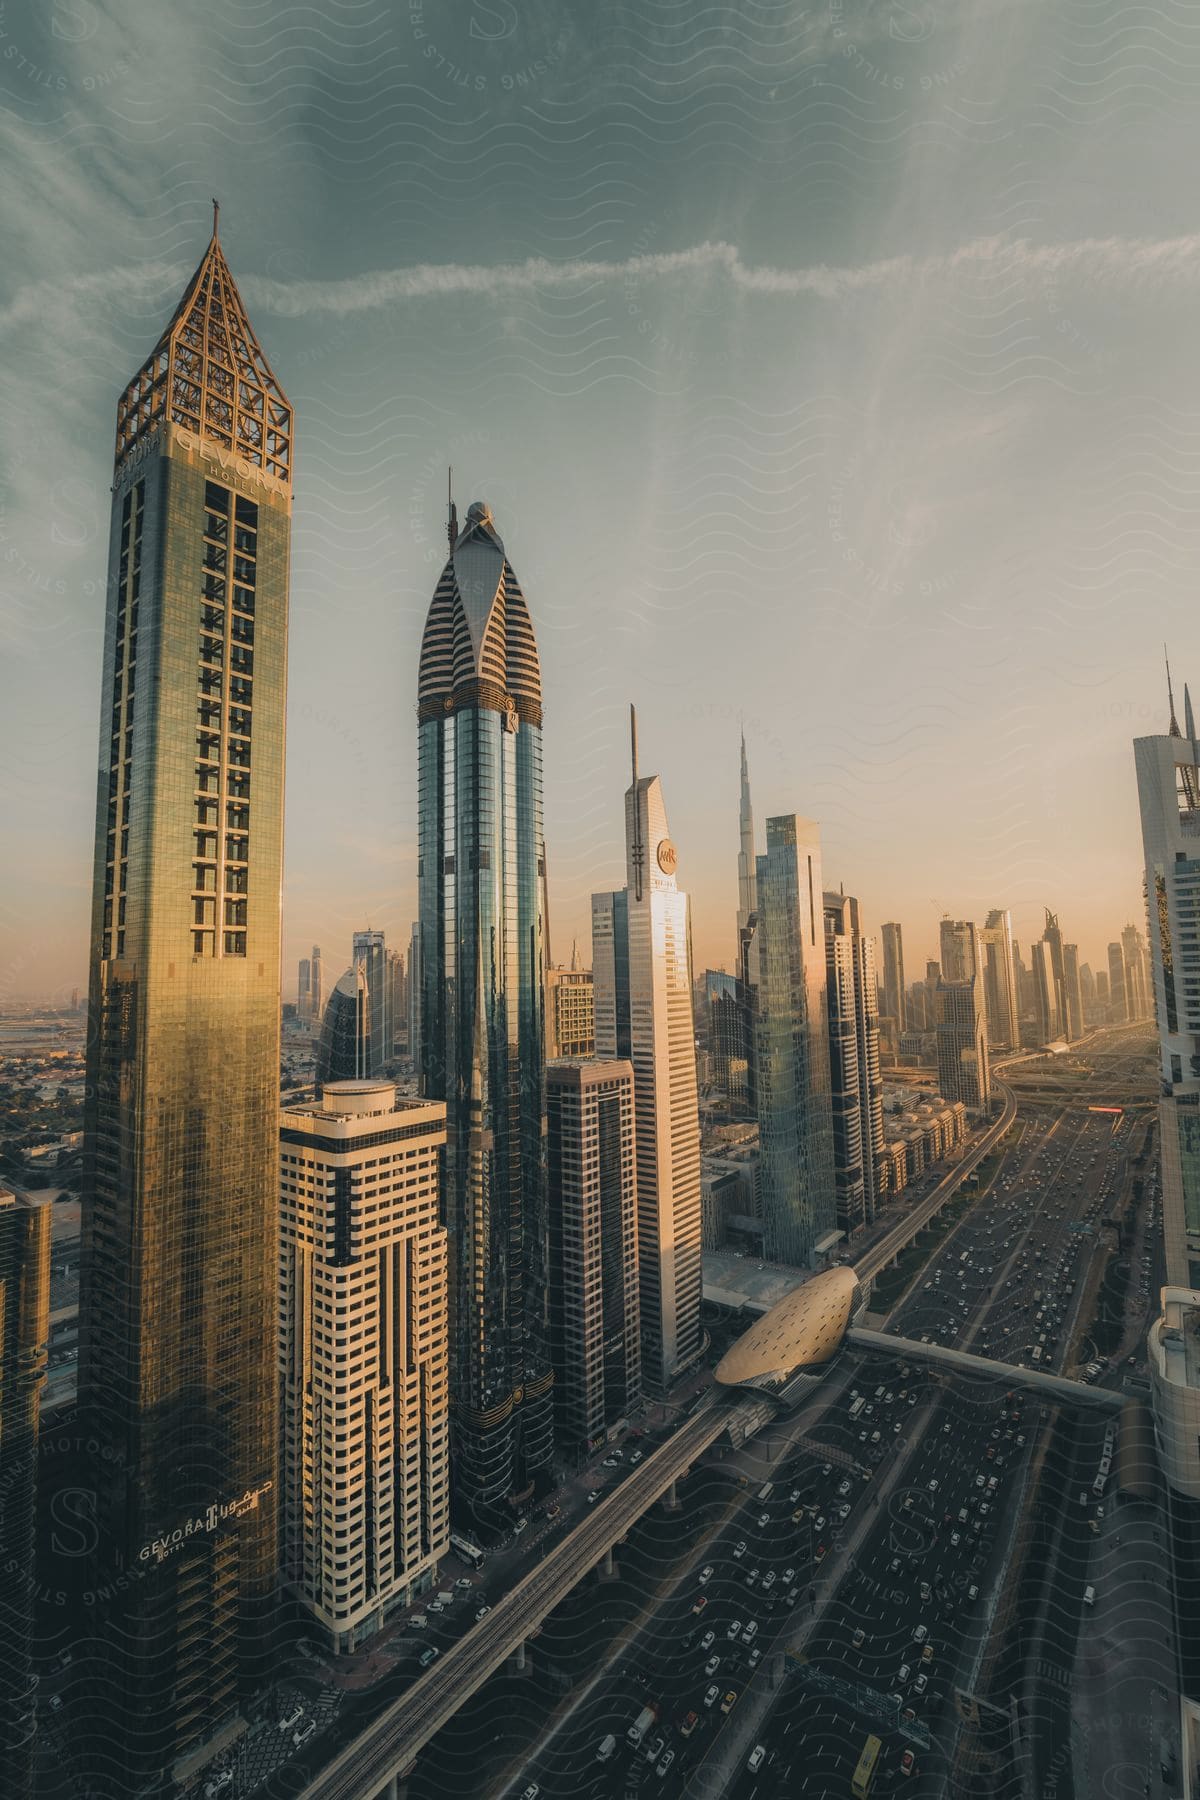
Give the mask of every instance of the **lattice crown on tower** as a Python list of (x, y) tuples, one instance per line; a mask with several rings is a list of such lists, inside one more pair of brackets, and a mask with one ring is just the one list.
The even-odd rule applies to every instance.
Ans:
[(212, 239), (172, 318), (151, 355), (129, 383), (119, 402), (115, 462), (118, 471), (134, 445), (166, 418), (206, 438), (286, 483), (291, 481), (292, 409), (261, 349), (221, 249), (215, 223)]

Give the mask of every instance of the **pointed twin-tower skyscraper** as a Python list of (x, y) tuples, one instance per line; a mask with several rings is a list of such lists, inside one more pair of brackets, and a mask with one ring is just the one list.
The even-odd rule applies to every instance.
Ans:
[(475, 502), (460, 532), (451, 506), (450, 553), (429, 608), (421, 651), (418, 693), (419, 771), (418, 822), (420, 1065), (424, 1094), (447, 1102), (447, 1138), (443, 1216), (449, 1234), (450, 1368), (454, 1508), (458, 1519), (491, 1536), (512, 1520), (553, 1451), (553, 1376), (549, 1358), (544, 1023), (545, 920), (542, 806), (542, 697), (539, 659), (526, 603), (487, 504)]

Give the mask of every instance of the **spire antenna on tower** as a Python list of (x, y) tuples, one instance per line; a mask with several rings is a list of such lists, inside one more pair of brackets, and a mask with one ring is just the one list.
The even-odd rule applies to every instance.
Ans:
[(213, 197), (212, 201), (213, 211), (213, 218), (212, 235), (215, 240), (218, 235), (219, 215), (220, 203), (218, 198)]
[(1165, 642), (1164, 645), (1164, 658), (1166, 669), (1169, 705), (1169, 726), (1168, 735), (1178, 737), (1182, 736), (1175, 714), (1169, 659)]
[(632, 856), (635, 880), (635, 898), (639, 903), (643, 897), (643, 870), (645, 853), (641, 838), (640, 798), (638, 791), (638, 750), (636, 712), (635, 706), (630, 703), (630, 716), (632, 782), (631, 789), (633, 809), (633, 833)]
[(457, 516), (452, 490), (452, 467), (448, 465), (448, 520), (447, 525), (449, 548), (452, 556), (454, 551), (458, 535)]

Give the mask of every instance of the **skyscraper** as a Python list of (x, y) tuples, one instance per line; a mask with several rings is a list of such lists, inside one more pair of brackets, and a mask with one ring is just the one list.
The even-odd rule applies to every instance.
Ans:
[(386, 1057), (389, 1061), (403, 1052), (407, 1045), (408, 1029), (408, 1007), (406, 974), (403, 953), (390, 949), (387, 953), (386, 966), (388, 989), (388, 1042), (386, 1046)]
[(739, 904), (737, 922), (739, 942), (757, 911), (757, 886), (754, 826), (744, 731), (741, 738), (738, 879)]
[(200, 1755), (259, 1682), (276, 1581), (276, 1115), (279, 1071), (281, 845), (293, 413), (252, 331), (216, 235), (212, 239), (166, 330), (119, 400), (114, 471), (95, 856), (83, 1203), (80, 1390), (97, 1494), (96, 1639), (92, 1787), (125, 1797), (166, 1766)]
[(408, 1059), (419, 1069), (420, 1063), (422, 985), (420, 975), (420, 927), (418, 922), (414, 921), (411, 926), (407, 981), (408, 1027)]
[(767, 819), (767, 855), (757, 858), (758, 930), (757, 1104), (760, 1133), (760, 1178), (764, 1258), (797, 1266), (810, 1266), (830, 1248), (837, 1229), (825, 943), (819, 828), (813, 821), (787, 815)]
[(363, 971), (366, 983), (369, 1024), (369, 1064), (366, 1074), (379, 1079), (392, 1054), (391, 991), (385, 935), (383, 931), (369, 928), (353, 933), (352, 964)]
[(700, 1140), (692, 1002), (690, 913), (688, 897), (677, 886), (675, 845), (671, 842), (660, 778), (637, 775), (636, 728), (633, 724), (633, 779), (625, 797), (627, 887), (619, 892), (592, 895), (596, 1056), (633, 1063), (643, 1381), (648, 1389), (661, 1393), (701, 1348), (701, 1195)]
[[(1154, 998), (1159, 1038), (1161, 1095), (1159, 1103), (1166, 1275), (1168, 1284), (1190, 1289), (1200, 1288), (1200, 989), (1191, 974), (1200, 923), (1200, 747), (1196, 742), (1189, 698), (1185, 711), (1187, 734), (1180, 732), (1171, 699), (1168, 732), (1133, 740), (1141, 819)], [(1140, 996), (1142, 948), (1140, 935), (1131, 924), (1121, 934), (1127, 1020), (1137, 1023), (1148, 1011)]]
[(957, 979), (940, 978), (936, 991), (937, 1013), (936, 1037), (939, 1088), (945, 1100), (984, 1110), (990, 1106), (990, 1069), (981, 948), (973, 921), (955, 921), (950, 932), (946, 931), (950, 921), (942, 920), (943, 970), (949, 947), (951, 966), (966, 972)]
[(0, 1764), (5, 1792), (15, 1800), (33, 1800), (37, 1684), (32, 1657), (36, 1587), (36, 1530), (40, 1393), (46, 1375), (49, 1320), (51, 1204), (47, 1197), (19, 1195), (0, 1185), (0, 1571)]
[(985, 925), (979, 934), (983, 962), (984, 996), (988, 1027), (989, 1049), (1015, 1049), (1020, 1047), (1019, 1013), (1015, 948), (1012, 936), (1011, 913), (1004, 909), (994, 909), (987, 914)]
[(1126, 1019), (1124, 957), (1122, 945), (1118, 942), (1108, 944), (1109, 990), (1110, 1020), (1114, 1023), (1123, 1023)]
[(311, 972), (310, 983), (310, 1019), (315, 1026), (320, 1020), (324, 1005), (323, 967), (320, 946), (314, 945), (311, 952), (310, 967)]
[(627, 1061), (566, 1059), (548, 1067), (548, 1172), (551, 1197), (550, 1309), (556, 1421), (561, 1447), (578, 1459), (604, 1439), (605, 1432), (637, 1408), (641, 1396), (633, 1069)]
[(1042, 941), (1046, 945), (1049, 959), (1048, 970), (1053, 983), (1055, 1007), (1059, 1025), (1059, 1032), (1069, 1041), (1073, 1035), (1067, 991), (1065, 954), (1061, 928), (1056, 914), (1046, 908), (1045, 913), (1045, 927)]
[(1060, 1006), (1060, 990), (1055, 978), (1050, 945), (1044, 939), (1035, 941), (1032, 946), (1032, 973), (1034, 989), (1036, 1037), (1039, 1045), (1047, 1045), (1057, 1040), (1063, 1028)]
[(1084, 1027), (1083, 998), (1078, 945), (1063, 944), (1063, 989), (1067, 1020), (1067, 1036), (1073, 1041), (1083, 1036)]
[(299, 960), (297, 991), (297, 1015), (300, 1020), (307, 1021), (311, 1015), (311, 961), (305, 958)]
[(594, 1049), (594, 996), (592, 972), (574, 967), (568, 969), (554, 968), (546, 972), (547, 1060), (592, 1056)]
[(858, 900), (840, 893), (824, 894), (824, 916), (831, 1083), (838, 1227), (848, 1235), (875, 1218), (877, 1161), (883, 1150), (882, 1080), (880, 1071), (878, 993), (873, 940), (863, 934)]
[(940, 975), (942, 980), (952, 982), (970, 981), (981, 966), (982, 960), (979, 951), (979, 939), (974, 922), (944, 918), (940, 922)]
[(398, 1099), (392, 1083), (359, 1081), (327, 1085), (316, 1102), (283, 1109), (279, 1115), (280, 1245), (279, 1274), (279, 1364), (283, 1403), (284, 1568), (290, 1583), (324, 1631), (333, 1652), (356, 1650), (395, 1611), (430, 1586), (449, 1544), (449, 1456), (446, 1233), (439, 1222), (439, 1156), (445, 1141), (445, 1110), (441, 1103)]
[(897, 1047), (902, 1033), (908, 1029), (902, 934), (901, 925), (897, 922), (889, 922), (882, 925), (884, 1014), (891, 1021), (890, 1040)]
[[(1122, 931), (1121, 942), (1126, 1019), (1131, 1023), (1147, 1021), (1153, 1017), (1152, 981), (1148, 967), (1146, 942), (1135, 925), (1129, 923)], [(1151, 890), (1147, 888), (1147, 915), (1156, 926)]]
[(503, 1528), (552, 1457), (553, 1380), (548, 1341), (548, 1226), (545, 1157), (544, 978), (544, 850), (542, 812), (542, 693), (537, 649), (525, 601), (488, 506), (476, 501), (460, 534), (452, 515), (450, 551), (427, 616), (420, 658), (418, 698), (419, 764), (418, 829), (420, 1065), (423, 1094), (447, 1102), (447, 1137), (443, 1213), (449, 1236), (453, 1505), (485, 1533)]
[(366, 973), (360, 964), (346, 970), (333, 989), (322, 1018), (315, 1065), (315, 1084), (318, 1090), (329, 1083), (370, 1078), (372, 1057), (370, 1004)]

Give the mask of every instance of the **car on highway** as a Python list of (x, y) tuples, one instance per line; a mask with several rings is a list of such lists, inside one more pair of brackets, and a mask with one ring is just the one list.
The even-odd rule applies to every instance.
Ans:
[(725, 1693), (724, 1697), (721, 1703), (721, 1710), (722, 1714), (727, 1715), (731, 1712), (737, 1700), (737, 1691), (731, 1689)]
[(716, 1703), (720, 1696), (720, 1691), (718, 1686), (714, 1684), (708, 1688), (704, 1696), (703, 1704), (706, 1709), (710, 1709)]
[(720, 1667), (720, 1657), (716, 1655), (711, 1655), (704, 1666), (704, 1672), (705, 1676), (710, 1677), (716, 1673)]
[(693, 1615), (698, 1616), (703, 1612), (707, 1605), (707, 1598), (704, 1596), (699, 1596), (691, 1608)]
[(746, 1555), (747, 1549), (747, 1545), (745, 1541), (741, 1539), (734, 1547), (732, 1554), (735, 1560), (741, 1560)]
[(698, 1578), (699, 1585), (706, 1585), (712, 1578), (714, 1570), (712, 1565), (706, 1565), (700, 1572)]
[(699, 1721), (698, 1712), (690, 1711), (680, 1725), (679, 1729), (681, 1737), (688, 1738), (693, 1734)]
[(710, 1649), (715, 1640), (715, 1630), (709, 1629), (704, 1634), (700, 1642), (700, 1649), (703, 1651)]

